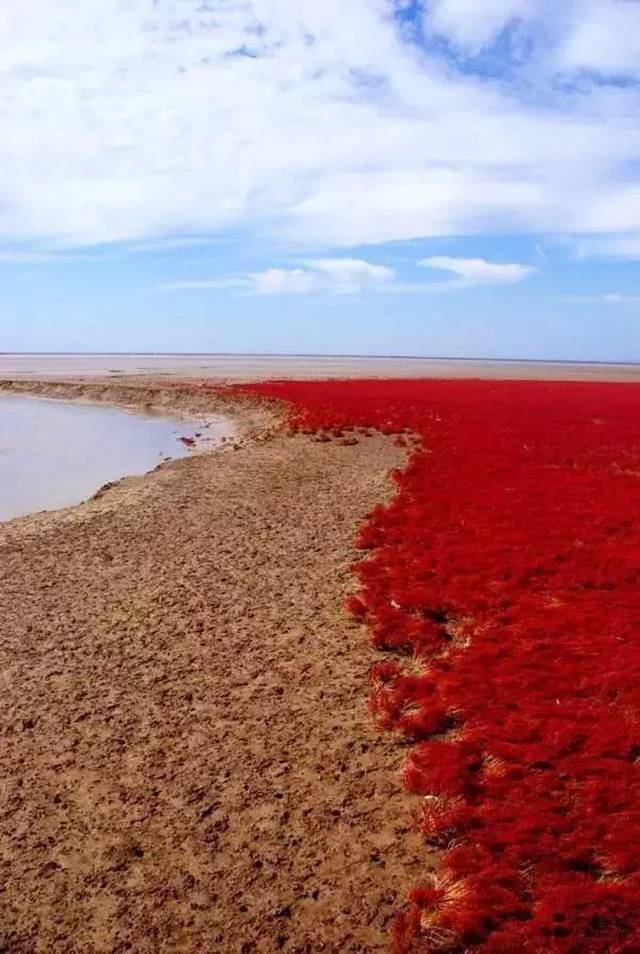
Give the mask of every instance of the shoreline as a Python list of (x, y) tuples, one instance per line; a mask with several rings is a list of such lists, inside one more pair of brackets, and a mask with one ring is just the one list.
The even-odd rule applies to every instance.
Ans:
[(162, 414), (191, 421), (207, 414), (225, 416), (234, 422), (242, 436), (255, 435), (275, 422), (277, 415), (266, 413), (266, 404), (258, 411), (257, 402), (240, 405), (238, 401), (212, 392), (199, 389), (197, 382), (186, 379), (179, 381), (181, 387), (169, 386), (167, 382), (132, 377), (125, 380), (94, 378), (74, 380), (20, 379), (12, 378), (0, 379), (0, 394), (19, 395), (94, 404), (106, 404), (110, 406), (153, 415)]
[(51, 512), (77, 505), (126, 478), (151, 472), (161, 463), (237, 443), (237, 425), (229, 417), (218, 414), (189, 415), (135, 408), (90, 400), (90, 395), (84, 397), (45, 396), (38, 393), (11, 393), (4, 391), (0, 396), (0, 523), (41, 512)]
[(97, 487), (93, 493), (69, 506), (35, 511), (0, 522), (0, 546), (4, 536), (17, 537), (50, 528), (83, 518), (86, 510), (99, 501), (101, 508), (107, 511), (142, 500), (151, 492), (156, 475), (170, 476), (188, 461), (197, 457), (236, 452), (254, 444), (264, 443), (285, 431), (281, 410), (275, 401), (266, 402), (199, 390), (198, 382), (186, 380), (180, 382), (181, 387), (168, 387), (166, 382), (133, 379), (124, 382), (96, 379), (75, 381), (19, 380), (10, 379), (0, 380), (0, 399), (2, 394), (98, 406), (105, 406), (138, 414), (165, 415), (192, 424), (207, 417), (219, 415), (229, 421), (232, 430), (231, 436), (211, 446), (206, 442), (195, 445), (188, 455), (163, 460), (146, 472), (128, 474)]

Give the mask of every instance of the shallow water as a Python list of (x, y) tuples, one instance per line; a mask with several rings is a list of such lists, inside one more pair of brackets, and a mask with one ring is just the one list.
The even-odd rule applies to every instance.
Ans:
[[(100, 405), (89, 405), (30, 397), (0, 395), (0, 521), (43, 510), (57, 509), (78, 503), (90, 496), (102, 485), (127, 475), (146, 473), (168, 457), (176, 458), (188, 455), (189, 449), (179, 440), (179, 436), (191, 436), (200, 429), (197, 424), (164, 417), (148, 416)], [(213, 418), (204, 433), (210, 443), (231, 432), (231, 426), (221, 418)]]

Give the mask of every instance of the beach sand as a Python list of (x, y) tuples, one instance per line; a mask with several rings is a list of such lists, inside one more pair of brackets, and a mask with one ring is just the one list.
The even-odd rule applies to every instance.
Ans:
[(284, 435), (273, 413), (258, 407), (237, 412), (202, 395), (177, 396), (148, 381), (144, 386), (124, 383), (64, 387), (56, 394), (137, 406), (234, 413), (242, 439), (237, 447), (164, 464), (150, 475), (127, 479), (79, 507), (0, 524), (0, 643), (3, 674), (0, 827), (3, 891), (0, 897), (0, 949), (15, 954), (95, 952), (373, 952), (385, 950), (390, 916), (433, 862), (411, 825), (415, 806), (401, 787), (402, 745), (376, 732), (367, 711), (367, 669), (377, 657), (360, 628), (341, 609), (352, 583), (353, 539), (367, 510), (392, 492), (387, 470), (403, 461), (391, 439), (375, 435), (348, 447)]

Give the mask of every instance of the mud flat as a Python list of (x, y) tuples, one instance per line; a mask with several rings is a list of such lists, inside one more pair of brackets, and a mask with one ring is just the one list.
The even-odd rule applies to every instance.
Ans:
[(631, 363), (521, 361), (399, 356), (181, 354), (0, 354), (0, 378), (48, 379), (105, 377), (115, 380), (125, 376), (201, 378), (234, 381), (244, 381), (279, 378), (405, 377), (570, 380), (640, 380), (640, 365)]
[[(21, 519), (0, 526), (1, 785), (0, 818), (1, 861), (0, 948), (14, 954), (96, 952), (373, 952), (385, 950), (389, 917), (430, 863), (419, 837), (410, 834), (412, 807), (398, 776), (404, 750), (375, 732), (366, 708), (368, 667), (375, 657), (363, 633), (340, 610), (352, 580), (349, 569), (357, 526), (371, 506), (392, 493), (386, 472), (403, 460), (390, 439), (375, 435), (349, 447), (285, 435), (271, 412), (259, 408), (235, 413), (242, 437), (234, 447), (164, 464), (145, 478), (128, 478), (86, 504), (54, 514)], [(124, 392), (112, 394), (117, 403), (194, 404), (200, 411), (208, 397), (167, 394), (159, 384)]]

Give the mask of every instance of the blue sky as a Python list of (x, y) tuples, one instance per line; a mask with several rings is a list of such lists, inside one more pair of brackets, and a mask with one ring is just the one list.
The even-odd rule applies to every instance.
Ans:
[(100, 0), (77, 0), (72, 16), (52, 0), (8, 1), (0, 41), (4, 74), (0, 106), (0, 350), (157, 350), (417, 354), (603, 360), (640, 360), (640, 4), (632, 0), (566, 0), (561, 8), (547, 0), (323, 0)]

